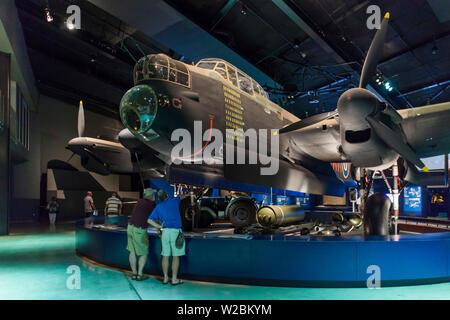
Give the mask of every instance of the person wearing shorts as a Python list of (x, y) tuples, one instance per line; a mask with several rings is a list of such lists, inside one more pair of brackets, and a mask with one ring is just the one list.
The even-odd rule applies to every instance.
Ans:
[(93, 214), (96, 209), (93, 198), (93, 193), (90, 191), (88, 191), (83, 201), (84, 202), (85, 222), (85, 226), (88, 227), (92, 227), (94, 220)]
[(167, 199), (167, 195), (166, 193), (158, 192), (158, 197), (164, 197), (166, 200), (157, 205), (150, 216), (149, 223), (161, 231), (161, 237), (162, 249), (161, 253), (162, 257), (162, 266), (164, 277), (163, 284), (167, 284), (169, 281), (168, 273), (169, 269), (169, 259), (172, 255), (172, 278), (171, 285), (177, 285), (183, 283), (182, 281), (177, 278), (180, 261), (180, 256), (185, 255), (185, 244), (183, 244), (182, 248), (177, 248), (175, 244), (179, 233), (183, 231), (181, 229), (182, 225), (179, 208), (181, 199), (178, 197)]
[[(132, 279), (140, 281), (144, 279), (143, 274), (143, 269), (147, 260), (149, 249), (149, 240), (147, 230), (148, 225), (147, 220), (149, 216), (152, 212), (156, 205), (154, 201), (154, 195), (156, 190), (152, 189), (145, 189), (144, 192), (143, 198), (138, 201), (133, 210), (127, 229), (127, 250), (130, 252), (129, 257), (130, 266), (133, 272)], [(138, 262), (137, 260), (137, 256), (139, 256)]]

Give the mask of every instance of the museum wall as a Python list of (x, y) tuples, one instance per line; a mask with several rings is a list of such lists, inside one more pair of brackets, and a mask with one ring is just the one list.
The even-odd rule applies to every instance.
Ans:
[(35, 85), (35, 80), (29, 59), (26, 45), (24, 39), (22, 30), (14, 0), (0, 0), (0, 51), (8, 52), (12, 54), (11, 67), (11, 78), (18, 82), (23, 91), (29, 106), (34, 110), (36, 106), (38, 98), (38, 91)]
[(16, 164), (12, 166), (13, 181), (12, 186), (13, 192), (12, 196), (11, 217), (11, 222), (29, 221), (35, 219), (38, 213), (40, 201), (40, 147), (40, 127), (38, 115), (34, 112), (30, 112), (30, 148), (27, 157), (27, 161)]
[[(77, 129), (78, 105), (71, 105), (49, 97), (41, 94), (39, 105), (40, 107), (39, 117), (41, 125), (41, 172), (46, 172), (48, 160), (58, 160), (67, 161), (71, 155), (71, 151), (65, 149), (68, 142), (73, 138), (77, 137)], [(85, 108), (85, 136), (94, 137), (105, 135), (113, 136), (123, 129), (123, 125), (119, 120), (115, 120), (90, 111)], [(79, 157), (75, 156), (69, 161), (71, 165), (80, 170), (84, 170), (81, 165)]]

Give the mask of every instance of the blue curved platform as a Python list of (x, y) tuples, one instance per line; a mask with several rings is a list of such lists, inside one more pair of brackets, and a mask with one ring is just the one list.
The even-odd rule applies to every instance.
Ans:
[[(379, 266), (381, 273), (381, 286), (417, 285), (444, 282), (450, 282), (450, 232), (418, 235), (413, 234), (383, 237), (379, 236), (326, 237), (316, 236), (263, 236), (186, 233), (186, 256), (182, 258), (180, 268), (181, 278), (219, 282), (261, 285), (309, 287), (365, 287), (371, 272), (367, 272), (369, 266), (374, 265)], [(86, 228), (82, 219), (77, 223), (76, 234), (76, 249), (79, 254), (100, 263), (119, 268), (129, 269), (126, 231), (124, 227), (113, 230), (105, 230), (97, 226)], [(150, 239), (149, 258), (144, 273), (162, 275), (160, 257), (161, 243), (156, 231), (149, 229)], [(126, 217), (120, 217), (119, 225), (126, 226)], [(95, 223), (101, 225), (104, 221), (104, 217), (97, 217)]]

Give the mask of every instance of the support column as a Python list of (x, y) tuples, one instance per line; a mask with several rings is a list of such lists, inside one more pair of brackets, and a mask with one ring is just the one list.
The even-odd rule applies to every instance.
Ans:
[(357, 179), (359, 179), (358, 183), (359, 189), (359, 199), (360, 197), (359, 211), (361, 215), (364, 215), (365, 202), (366, 196), (366, 177), (365, 172), (366, 172), (364, 168), (358, 168), (356, 173)]
[(0, 235), (9, 235), (10, 206), (10, 55), (2, 52), (0, 52)]

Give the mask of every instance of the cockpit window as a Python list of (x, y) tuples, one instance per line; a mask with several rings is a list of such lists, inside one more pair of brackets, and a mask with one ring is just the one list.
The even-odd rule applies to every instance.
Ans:
[(227, 80), (227, 76), (226, 67), (224, 63), (218, 63), (214, 70), (218, 72), (225, 80)]
[(166, 80), (173, 82), (189, 87), (189, 72), (186, 66), (180, 62), (169, 58), (161, 53), (156, 55), (150, 55), (140, 59), (135, 66), (134, 71), (134, 79), (135, 85), (143, 80), (154, 79)]
[(253, 95), (252, 83), (251, 80), (242, 74), (240, 73), (238, 73), (238, 80), (240, 89), (251, 95)]
[(219, 73), (222, 77), (233, 85), (239, 88), (247, 93), (251, 95), (258, 95), (263, 97), (269, 99), (268, 95), (260, 85), (253, 79), (235, 67), (225, 61), (219, 59), (207, 58), (199, 61), (196, 65), (197, 67), (210, 70), (213, 70)]
[(259, 94), (258, 95), (260, 94), (259, 88), (259, 85), (252, 79), (252, 83), (255, 94)]
[(197, 68), (198, 67), (205, 69), (212, 69), (210, 70), (214, 69), (214, 68), (216, 64), (216, 62), (200, 62), (197, 64)]
[[(268, 99), (268, 96), (264, 89), (258, 84), (256, 84), (256, 85), (258, 89), (258, 93), (263, 97)], [(254, 86), (255, 89), (255, 83), (253, 84)], [(256, 89), (255, 92), (257, 92)]]
[(144, 79), (149, 78), (163, 79), (167, 80), (168, 76), (168, 62), (167, 57), (164, 56), (152, 55), (149, 60), (145, 61), (144, 66)]
[(236, 70), (234, 69), (229, 66), (227, 66), (228, 72), (228, 77), (229, 79), (232, 83), (234, 85), (237, 87), (238, 85), (237, 81)]

